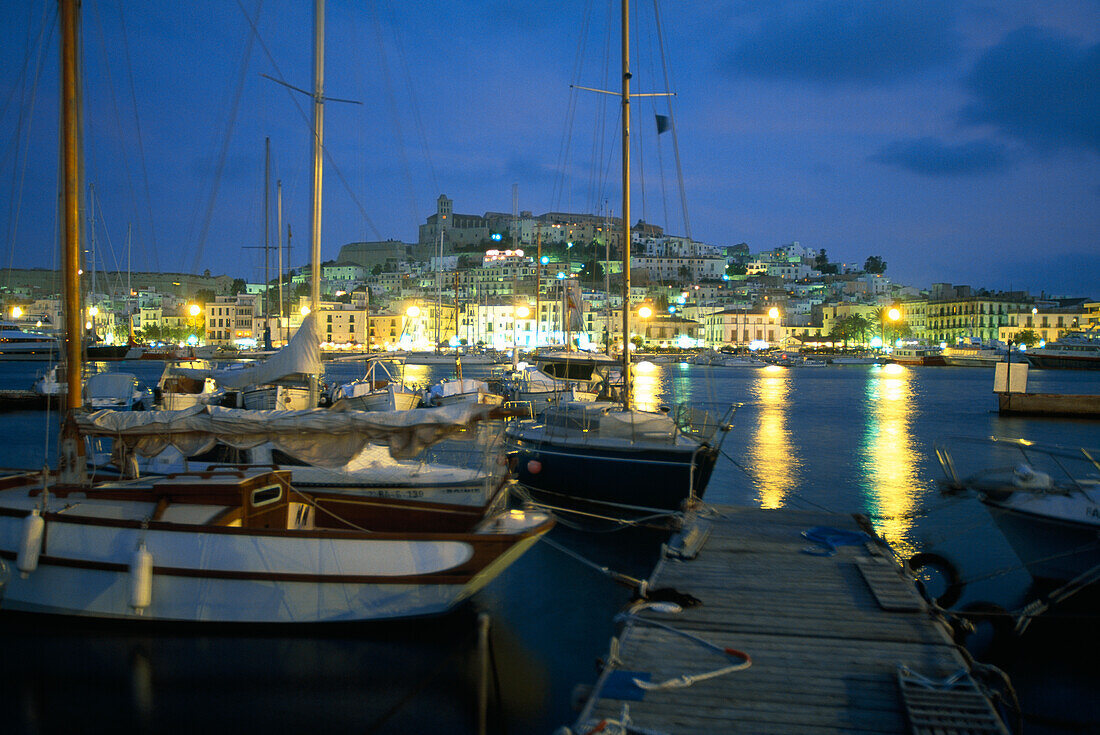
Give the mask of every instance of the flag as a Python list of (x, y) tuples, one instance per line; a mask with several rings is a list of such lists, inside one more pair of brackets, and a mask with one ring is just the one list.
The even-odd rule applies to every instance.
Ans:
[(661, 115), (655, 115), (656, 119), (657, 134), (659, 135), (670, 129), (671, 125), (671, 121), (669, 116)]

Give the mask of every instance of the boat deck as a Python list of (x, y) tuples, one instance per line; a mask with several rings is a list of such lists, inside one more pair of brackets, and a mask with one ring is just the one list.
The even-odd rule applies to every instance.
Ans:
[[(646, 733), (884, 733), (937, 732), (1008, 733), (990, 704), (968, 675), (949, 687), (935, 685), (969, 667), (943, 624), (938, 623), (883, 544), (874, 541), (838, 547), (833, 556), (804, 553), (823, 550), (801, 535), (817, 525), (853, 532), (864, 530), (853, 516), (818, 512), (717, 507), (718, 516), (691, 523), (673, 543), (649, 580), (650, 589), (671, 588), (701, 601), (679, 613), (641, 610), (625, 623), (608, 665), (604, 668), (573, 732), (582, 733), (623, 720), (624, 706), (632, 728)], [(645, 691), (634, 683), (635, 678), (653, 684), (723, 669), (743, 662), (739, 656), (722, 653), (727, 647), (749, 654), (752, 666), (682, 686)]]

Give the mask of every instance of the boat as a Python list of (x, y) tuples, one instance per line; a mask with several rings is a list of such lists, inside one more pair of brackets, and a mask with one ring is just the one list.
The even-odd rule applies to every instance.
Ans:
[(136, 411), (151, 409), (153, 405), (153, 396), (150, 390), (143, 387), (135, 375), (128, 373), (105, 372), (90, 376), (86, 381), (84, 387), (84, 407), (95, 410), (107, 408), (117, 410)]
[(67, 392), (67, 385), (62, 381), (59, 364), (53, 364), (37, 377), (32, 386), (32, 390), (38, 395), (47, 396), (52, 396), (65, 395)]
[(1094, 325), (1085, 330), (1066, 333), (1056, 340), (1042, 347), (1026, 350), (1025, 355), (1031, 366), (1041, 369), (1100, 369), (1100, 326)]
[(318, 623), (415, 617), (443, 613), (478, 591), (549, 530), (553, 522), (543, 513), (513, 510), (485, 516), (478, 507), (466, 512), (361, 497), (313, 495), (295, 488), (289, 471), (251, 470), (193, 473), (72, 486), (34, 472), (0, 479), (0, 555), (17, 567), (5, 588), (4, 607), (8, 610), (106, 619), (217, 623)]
[[(534, 497), (557, 507), (593, 507), (613, 513), (631, 515), (675, 511), (702, 498), (735, 407), (731, 406), (722, 418), (684, 405), (665, 411), (645, 411), (634, 406), (631, 353), (628, 347), (631, 308), (621, 309), (624, 341), (618, 386), (606, 370), (601, 393), (614, 400), (580, 401), (560, 400), (546, 409), (540, 418), (514, 421), (506, 429), (505, 438), (515, 450), (518, 480)], [(630, 305), (631, 286), (630, 87), (628, 14), (624, 6), (622, 17), (622, 91), (621, 95), (622, 169), (622, 303)], [(537, 368), (556, 379), (579, 383), (590, 380), (596, 366), (610, 357), (559, 355), (538, 355)]]
[(956, 367), (993, 367), (997, 364), (1005, 361), (1008, 353), (1007, 349), (988, 347), (978, 344), (961, 344), (944, 348), (941, 356), (947, 366)]
[(890, 356), (895, 363), (912, 366), (942, 366), (946, 364), (939, 348), (923, 345), (910, 345), (895, 347)]
[(444, 379), (428, 388), (425, 392), (422, 405), (429, 406), (438, 406), (469, 402), (487, 405), (501, 405), (504, 401), (504, 396), (493, 392), (486, 381), (468, 378), (458, 378), (454, 379)]
[[(261, 468), (293, 471), (294, 487), (313, 493), (329, 493), (437, 503), (441, 505), (486, 506), (509, 483), (510, 473), (501, 452), (499, 425), (478, 421), (490, 415), (491, 407), (468, 404), (408, 412), (327, 411), (334, 418), (325, 418), (326, 411), (211, 412), (219, 407), (196, 406), (191, 409), (127, 419), (124, 424), (102, 422), (85, 427), (97, 476), (122, 477), (132, 459), (139, 475), (156, 475)], [(396, 427), (407, 435), (419, 430), (434, 432), (441, 426), (454, 426), (455, 437), (435, 442), (410, 457), (394, 457), (389, 450), (390, 437), (380, 432), (377, 440), (344, 452), (339, 446), (342, 431), (349, 425), (372, 424), (383, 427)], [(129, 457), (120, 453), (116, 441), (120, 427), (136, 433), (143, 427), (160, 436), (205, 430), (198, 445), (184, 443), (152, 446), (153, 455)], [(301, 433), (295, 452), (259, 434), (254, 422), (268, 422), (268, 432)], [(324, 452), (325, 445), (334, 447), (332, 454)], [(203, 422), (204, 410), (212, 417)], [(244, 441), (239, 434), (252, 436)]]
[(954, 438), (937, 441), (936, 455), (946, 475), (946, 489), (953, 492), (966, 491), (975, 493), (1031, 575), (1038, 581), (1070, 582), (1100, 570), (1100, 450), (1042, 445), (1021, 439), (978, 439)]
[(211, 367), (206, 361), (190, 360), (182, 362), (166, 364), (154, 392), (155, 408), (163, 410), (178, 410), (197, 405), (220, 403), (225, 397), (224, 389), (219, 388), (214, 378), (210, 375)]
[(329, 393), (329, 401), (331, 406), (347, 410), (377, 411), (381, 410), (402, 411), (413, 409), (421, 402), (421, 394), (394, 377), (383, 361), (377, 358), (372, 358), (367, 361), (367, 367), (363, 377), (347, 383), (334, 386)]
[(57, 340), (52, 336), (47, 334), (25, 330), (13, 322), (0, 322), (0, 357), (28, 357), (39, 355), (59, 354), (59, 347)]
[(206, 373), (191, 371), (184, 373), (194, 379), (212, 377), (218, 387), (238, 394), (236, 406), (252, 410), (302, 410), (316, 407), (318, 400), (311, 391), (310, 381), (322, 372), (320, 349), (320, 333), (315, 313), (310, 313), (303, 320), (298, 330), (285, 346), (261, 360), (249, 363), (236, 363), (222, 369), (212, 369)]
[(519, 361), (500, 381), (501, 389), (508, 401), (530, 405), (532, 415), (540, 414), (552, 405), (564, 400), (592, 401), (614, 395), (620, 382), (619, 363), (611, 357), (598, 353), (553, 350), (537, 353), (534, 357), (534, 365)]
[[(82, 412), (80, 345), (79, 126), (72, 91), (76, 86), (77, 0), (61, 0), (64, 257), (69, 409), (62, 425), (57, 471), (17, 473), (0, 478), (0, 558), (13, 562), (18, 573), (6, 581), (3, 603), (8, 610), (122, 621), (149, 620), (197, 623), (320, 623), (386, 619), (443, 613), (481, 589), (550, 529), (553, 520), (538, 511), (443, 507), (345, 494), (309, 493), (295, 487), (291, 471), (265, 468), (237, 468), (145, 478), (135, 477), (136, 456), (155, 456), (171, 444), (185, 456), (208, 449), (220, 441), (244, 448), (269, 442), (277, 449), (315, 466), (337, 466), (372, 443), (386, 445), (393, 459), (410, 459), (432, 444), (463, 430), (488, 410), (479, 406), (448, 407), (457, 417), (415, 412), (369, 413), (321, 409), (261, 412), (209, 406), (141, 413), (114, 411)], [(94, 484), (85, 475), (83, 436), (110, 435), (124, 477)], [(323, 13), (316, 8), (316, 39), (323, 39)], [(315, 163), (321, 167), (320, 151), (314, 146)]]

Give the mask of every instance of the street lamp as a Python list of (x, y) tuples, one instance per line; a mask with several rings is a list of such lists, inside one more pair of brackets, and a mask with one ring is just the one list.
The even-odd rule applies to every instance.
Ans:
[(311, 311), (309, 306), (305, 305), (301, 305), (300, 310), (299, 309), (301, 316), (305, 317), (309, 315)]
[(896, 322), (900, 317), (900, 311), (895, 307), (893, 307), (888, 310), (883, 312), (882, 317), (882, 348), (884, 352), (888, 343), (886, 336), (886, 320), (888, 319), (892, 322)]
[(189, 313), (191, 317), (197, 317), (202, 311), (201, 307), (197, 304), (191, 304), (189, 307)]
[(23, 315), (23, 311), (20, 306), (16, 306), (12, 308), (11, 312), (13, 319), (18, 319)]

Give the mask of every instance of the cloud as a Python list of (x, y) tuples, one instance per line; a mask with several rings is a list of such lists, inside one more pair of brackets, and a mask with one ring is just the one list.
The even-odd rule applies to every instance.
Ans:
[(1016, 30), (982, 55), (964, 82), (975, 99), (961, 111), (963, 123), (992, 125), (1007, 134), (1039, 149), (1076, 148), (1083, 147), (1100, 153), (1100, 43), (1087, 48), (1069, 39), (1038, 28), (1029, 27)]
[(1005, 146), (987, 141), (975, 141), (954, 145), (948, 144), (931, 137), (910, 140), (891, 143), (869, 158), (873, 161), (900, 168), (926, 176), (961, 176), (987, 173), (1005, 168), (1009, 162)]
[(959, 53), (960, 39), (954, 28), (952, 5), (938, 0), (917, 3), (893, 0), (871, 3), (849, 0), (827, 1), (783, 6), (779, 14), (765, 20), (756, 32), (743, 40), (730, 56), (729, 63), (735, 71), (752, 76), (821, 83), (856, 82), (881, 83), (908, 76), (952, 59)]

